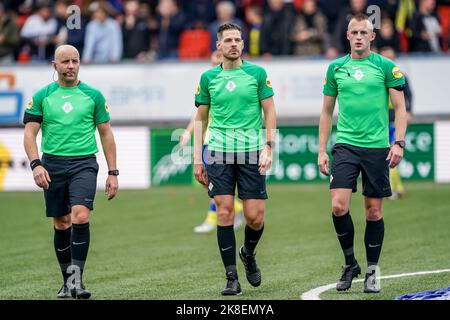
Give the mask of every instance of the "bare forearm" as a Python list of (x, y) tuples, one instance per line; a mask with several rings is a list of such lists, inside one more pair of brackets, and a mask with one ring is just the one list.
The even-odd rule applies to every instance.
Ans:
[(406, 104), (403, 91), (395, 91), (395, 89), (390, 89), (390, 94), (391, 100), (394, 107), (395, 113), (395, 136), (396, 140), (404, 140), (406, 132), (407, 124), (407, 119), (408, 117), (406, 109)]
[(395, 112), (395, 137), (397, 141), (400, 140), (404, 140), (405, 138), (406, 131), (407, 125), (407, 114), (401, 110), (399, 110)]
[(319, 153), (326, 152), (327, 146), (328, 141), (332, 127), (332, 118), (335, 105), (336, 101), (336, 97), (324, 95), (323, 101), (323, 105), (319, 125)]
[(111, 130), (108, 131), (108, 132), (103, 135), (101, 135), (101, 140), (104, 153), (107, 162), (108, 168), (108, 170), (113, 170), (117, 169), (116, 154), (116, 146), (114, 136)]
[(327, 145), (331, 130), (332, 124), (332, 115), (327, 112), (322, 112), (320, 119), (319, 128), (319, 152), (326, 152)]
[(276, 128), (277, 128), (276, 121), (276, 114), (274, 109), (272, 107), (272, 109), (265, 112), (265, 119), (266, 137), (266, 141), (271, 141), (275, 138)]
[(39, 154), (38, 147), (36, 141), (36, 139), (39, 128), (33, 128), (26, 126), (24, 133), (24, 148), (29, 160), (31, 161), (39, 158)]
[(194, 125), (194, 164), (198, 164), (202, 163), (202, 152), (203, 138), (207, 128), (207, 117), (208, 115), (207, 110), (204, 109), (205, 107), (200, 106), (196, 113)]

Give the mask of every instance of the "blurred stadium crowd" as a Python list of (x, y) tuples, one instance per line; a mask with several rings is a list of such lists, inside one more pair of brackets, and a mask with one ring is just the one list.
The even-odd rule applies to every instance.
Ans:
[(375, 50), (384, 47), (392, 47), (397, 53), (424, 52), (447, 52), (449, 42), (450, 0), (253, 0), (127, 0), (105, 0), (101, 1), (79, 0), (0, 0), (0, 64), (44, 62), (51, 60), (55, 47), (62, 44), (72, 44), (81, 52), (83, 63), (113, 63), (125, 60), (150, 61), (155, 60), (208, 58), (214, 49), (217, 29), (224, 22), (234, 22), (242, 27), (247, 56), (268, 58), (281, 55), (312, 56), (334, 58), (349, 51), (345, 33), (349, 16), (361, 12), (372, 14), (367, 8), (376, 4), (381, 10), (380, 29), (376, 30)]

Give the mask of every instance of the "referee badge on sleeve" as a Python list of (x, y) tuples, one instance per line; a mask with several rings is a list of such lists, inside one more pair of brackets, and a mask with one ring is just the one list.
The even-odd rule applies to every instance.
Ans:
[(197, 89), (195, 94), (198, 95), (200, 94), (201, 89), (200, 84), (198, 84)]
[(109, 112), (109, 107), (106, 101), (105, 102), (105, 108), (106, 112), (110, 113)]
[(266, 82), (266, 86), (270, 88), (272, 88), (272, 85), (269, 79), (267, 77)]
[(33, 100), (32, 97), (27, 105), (27, 109), (31, 109), (33, 105)]
[(392, 73), (395, 79), (396, 78), (402, 78), (403, 76), (403, 74), (401, 72), (399, 67), (395, 67), (392, 69)]

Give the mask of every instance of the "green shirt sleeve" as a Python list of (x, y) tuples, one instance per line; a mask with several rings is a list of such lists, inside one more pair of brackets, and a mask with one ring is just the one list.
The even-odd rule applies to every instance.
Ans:
[(263, 100), (268, 98), (274, 95), (272, 85), (268, 78), (267, 74), (264, 68), (260, 68), (260, 70), (258, 80), (258, 92), (259, 100)]
[(45, 93), (42, 89), (36, 93), (35, 94), (27, 105), (25, 112), (30, 114), (39, 116), (43, 116), (43, 111), (42, 104), (45, 97)]
[(210, 97), (209, 88), (208, 90), (209, 80), (206, 72), (202, 74), (199, 85), (198, 84), (197, 90), (195, 94), (195, 103), (197, 107), (200, 105), (210, 105), (211, 98)]
[(94, 121), (96, 125), (106, 122), (110, 120), (109, 109), (105, 98), (101, 92), (97, 92), (97, 93), (94, 99), (95, 104), (94, 115)]
[(398, 66), (396, 66), (394, 62), (388, 59), (384, 59), (383, 64), (383, 69), (386, 77), (385, 81), (386, 85), (387, 88), (391, 88), (403, 85), (405, 84), (405, 78), (400, 69)]
[(338, 95), (338, 91), (337, 84), (335, 78), (335, 74), (334, 65), (330, 64), (327, 70), (327, 72), (326, 76), (324, 80), (323, 93), (324, 95), (336, 97)]

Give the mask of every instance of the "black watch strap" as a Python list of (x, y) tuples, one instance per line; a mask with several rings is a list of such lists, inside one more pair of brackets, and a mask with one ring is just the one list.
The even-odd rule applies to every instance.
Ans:
[(396, 144), (400, 146), (401, 148), (405, 148), (405, 141), (403, 140), (397, 140), (399, 141), (395, 141), (394, 144)]
[(108, 175), (118, 176), (119, 174), (119, 170), (115, 169), (117, 170), (110, 170), (108, 171)]

